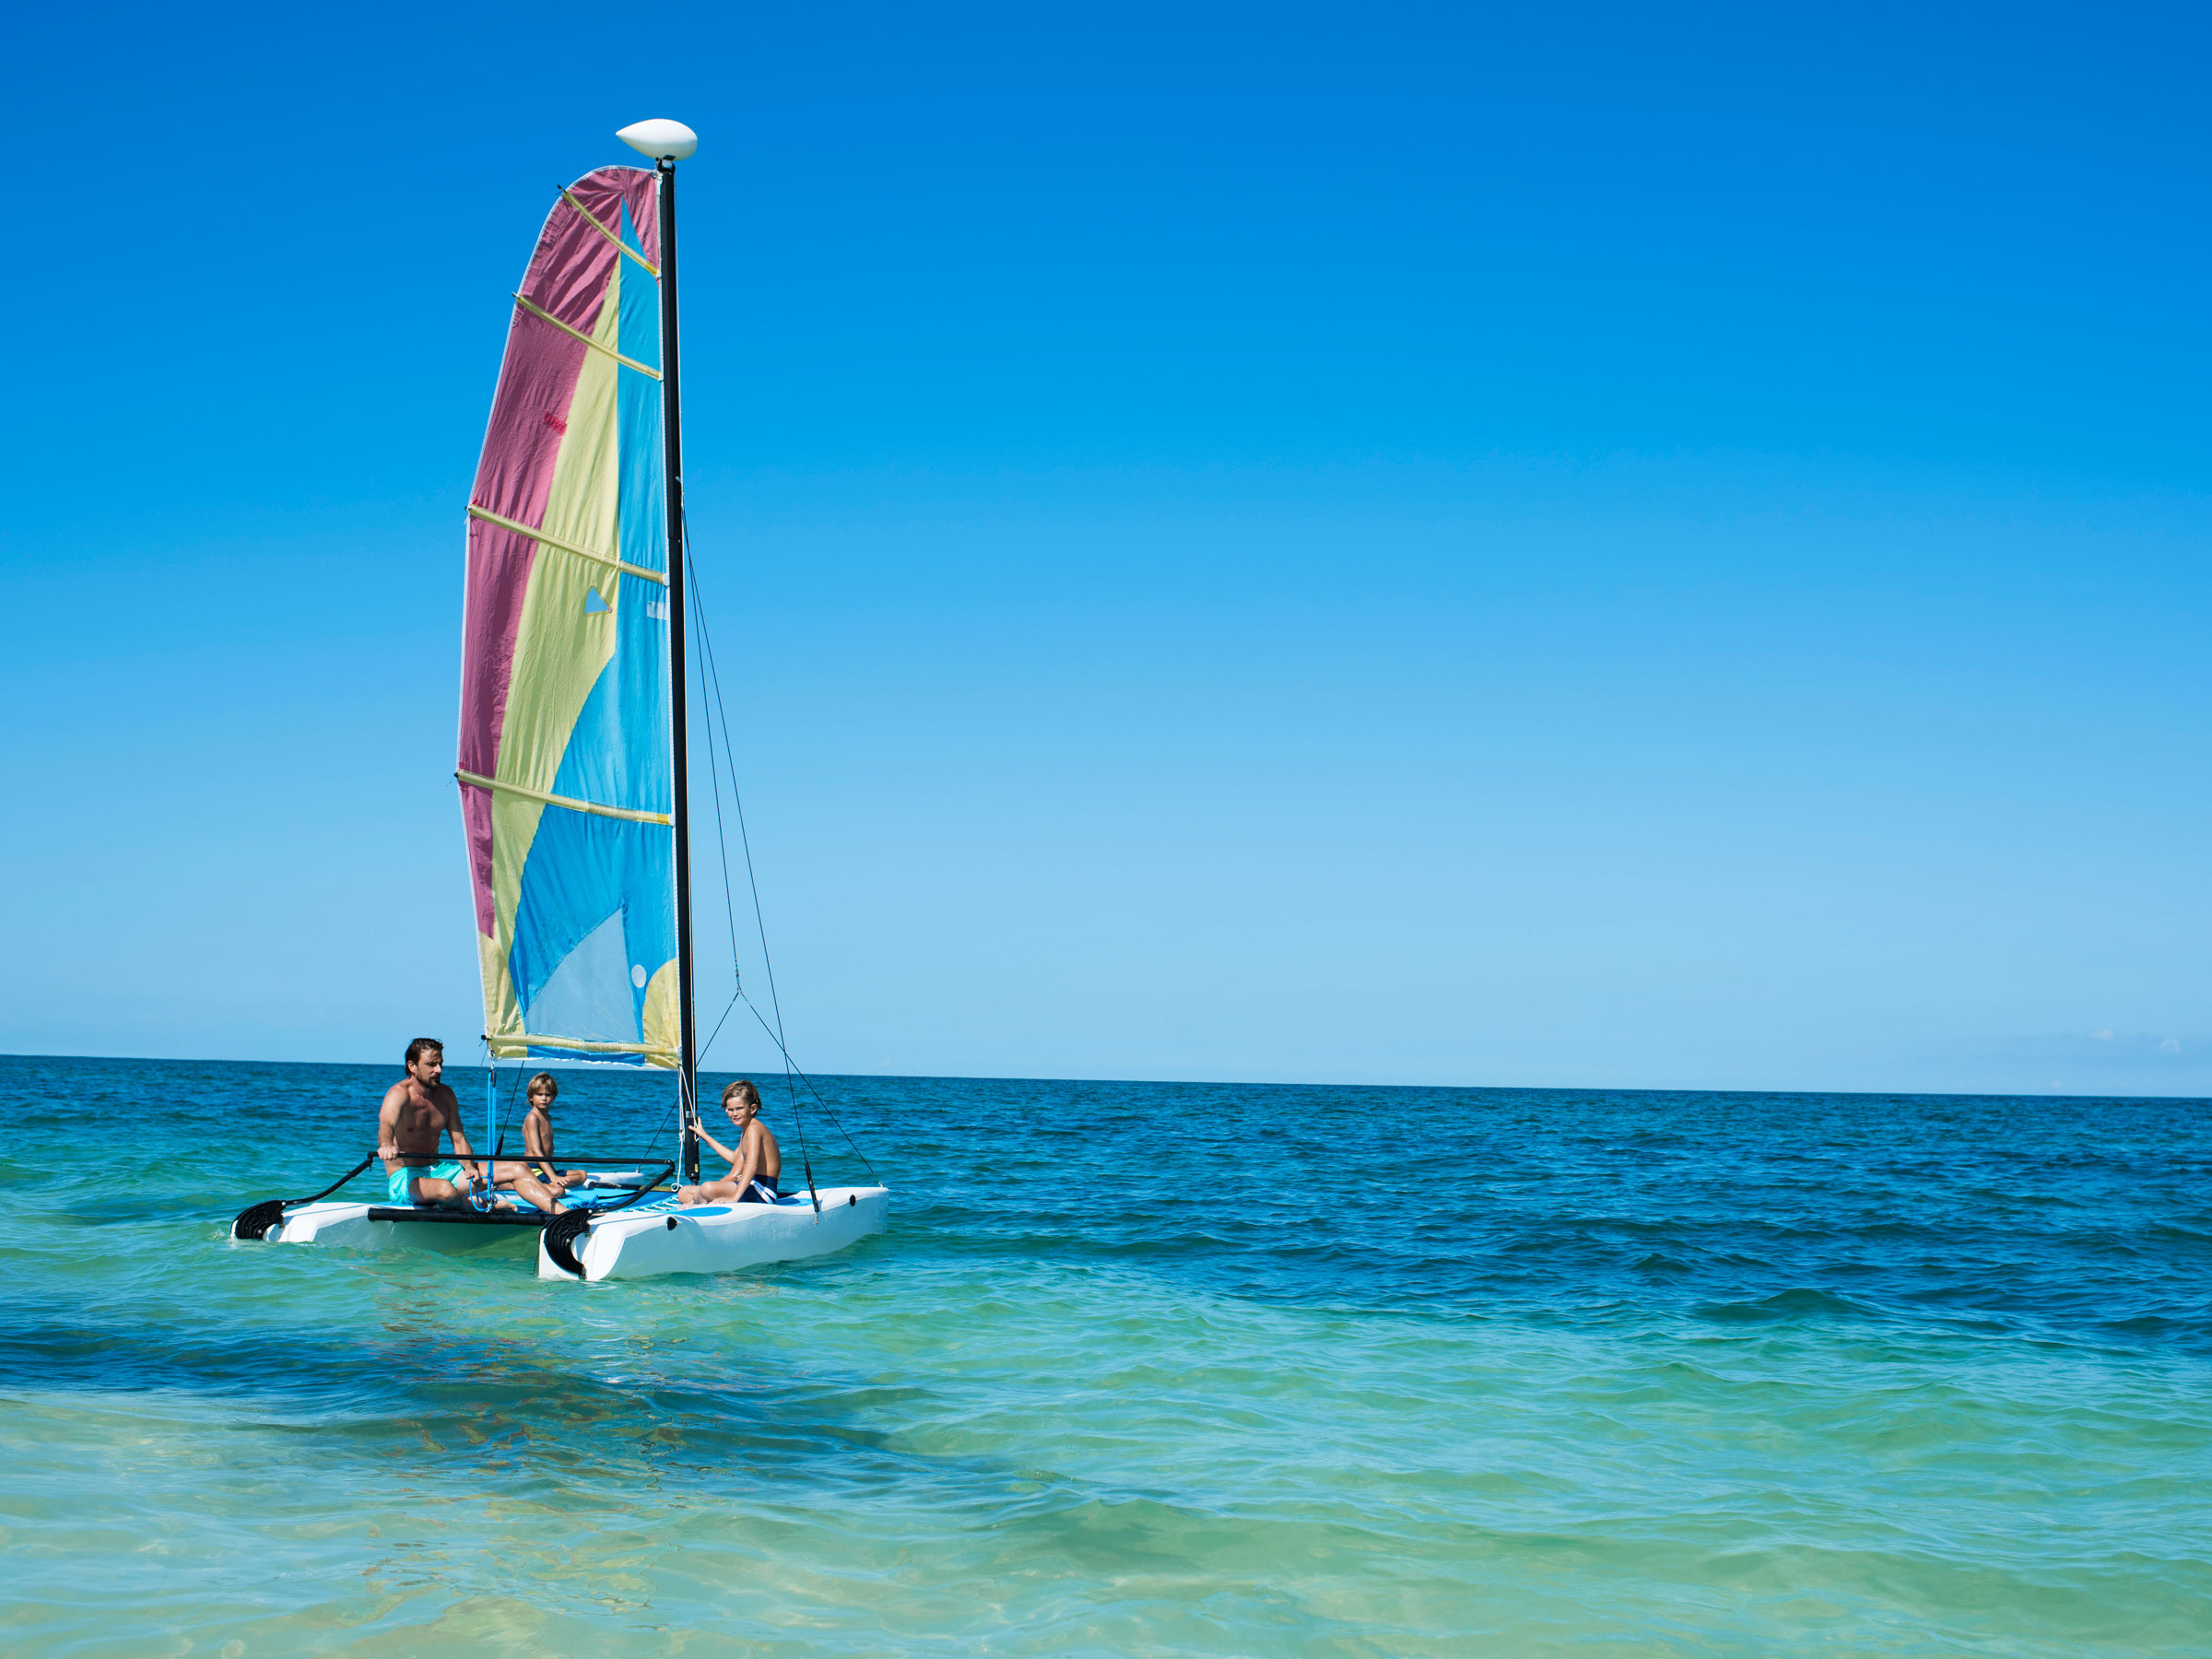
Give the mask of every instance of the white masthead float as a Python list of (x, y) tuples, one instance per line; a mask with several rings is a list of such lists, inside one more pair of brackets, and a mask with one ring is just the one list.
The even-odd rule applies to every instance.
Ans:
[[(374, 1156), (314, 1199), (256, 1204), (233, 1222), (232, 1237), (288, 1242), (465, 1249), (538, 1233), (540, 1276), (593, 1279), (718, 1271), (831, 1252), (887, 1225), (889, 1195), (880, 1184), (815, 1188), (776, 1203), (677, 1206), (667, 1180), (699, 1181), (700, 1135), (685, 688), (687, 617), (677, 284), (676, 167), (699, 142), (683, 124), (656, 118), (617, 135), (655, 166), (594, 169), (559, 194), (517, 293), (500, 381), (470, 505), (458, 781), (470, 862), (489, 1060), (576, 1060), (666, 1068), (676, 1073), (677, 1140), (674, 1157), (586, 1158), (562, 1150), (560, 1162), (601, 1171), (575, 1207), (549, 1220), (530, 1208), (367, 1205), (333, 1198)], [(488, 1151), (500, 1148), (496, 1088), (489, 1091)]]

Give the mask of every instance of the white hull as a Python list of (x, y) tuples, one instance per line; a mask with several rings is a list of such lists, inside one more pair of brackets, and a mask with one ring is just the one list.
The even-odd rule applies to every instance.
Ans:
[[(649, 1209), (640, 1206), (597, 1219), (573, 1248), (587, 1280), (638, 1278), (676, 1274), (714, 1274), (833, 1253), (888, 1225), (888, 1191), (881, 1186), (818, 1188), (821, 1206), (818, 1216), (803, 1190), (778, 1204), (712, 1205), (683, 1208), (665, 1202)], [(577, 1278), (550, 1257), (541, 1234), (538, 1251), (540, 1278)]]
[(888, 1227), (889, 1197), (882, 1186), (820, 1188), (818, 1215), (803, 1190), (776, 1204), (716, 1205), (679, 1207), (670, 1196), (658, 1196), (593, 1220), (589, 1231), (571, 1247), (585, 1271), (580, 1276), (570, 1272), (548, 1254), (543, 1231), (536, 1227), (391, 1218), (385, 1206), (323, 1201), (295, 1208), (265, 1234), (265, 1241), (367, 1251), (413, 1249), (449, 1253), (535, 1250), (540, 1278), (629, 1279), (679, 1274), (714, 1274), (830, 1253)]
[(516, 1250), (535, 1244), (537, 1231), (535, 1228), (371, 1219), (369, 1212), (384, 1206), (324, 1201), (296, 1208), (266, 1234), (264, 1241), (327, 1246), (352, 1250), (424, 1249), (447, 1253), (472, 1253), (503, 1246)]

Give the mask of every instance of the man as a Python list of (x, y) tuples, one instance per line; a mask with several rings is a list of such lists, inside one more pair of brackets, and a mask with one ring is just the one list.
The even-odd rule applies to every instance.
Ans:
[[(436, 1040), (418, 1038), (406, 1049), (406, 1078), (386, 1091), (379, 1114), (378, 1152), (384, 1161), (393, 1206), (453, 1205), (465, 1202), (472, 1188), (481, 1183), (482, 1175), (461, 1124), (459, 1103), (453, 1090), (441, 1084), (442, 1045)], [(454, 1154), (469, 1162), (439, 1161), (441, 1135), (450, 1133)]]

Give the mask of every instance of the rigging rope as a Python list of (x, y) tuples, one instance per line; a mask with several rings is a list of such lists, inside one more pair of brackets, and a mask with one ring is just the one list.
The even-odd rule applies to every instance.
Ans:
[[(684, 556), (687, 567), (687, 591), (713, 694), (713, 708), (708, 712), (708, 743), (712, 772), (715, 725), (718, 721), (741, 842), (776, 1023), (771, 1033), (785, 1062), (787, 1095), (798, 1140), (809, 1197), (818, 1217), (821, 1206), (811, 1168), (810, 1148), (792, 1077), (794, 1071), (784, 1039), (778, 991), (765, 930), (765, 924), (736, 772), (726, 707), (695, 566), (689, 552), (691, 542), (687, 512), (685, 515)], [(726, 831), (723, 826), (717, 773), (716, 802), (719, 851), (723, 866), (727, 904), (729, 892)], [(734, 973), (737, 971), (734, 907), (731, 903), (729, 919)], [(743, 996), (741, 973), (738, 977), (738, 996)], [(701, 685), (703, 710), (707, 686)], [(759, 1018), (757, 1006), (746, 999)]]
[[(713, 1030), (700, 1050), (696, 1064), (702, 1065), (720, 1031), (743, 994), (741, 990), (734, 995)], [(648, 1139), (649, 1146), (665, 1130), (669, 1117), (674, 1113), (677, 1100), (674, 1099)]]
[[(487, 1145), (496, 1140), (496, 1127), (500, 1117), (497, 1090), (497, 1055), (492, 1052), (487, 1036), (482, 1040), (485, 1053), (487, 1088)], [(492, 1169), (487, 1166), (481, 1184), (484, 1190), (480, 1199), (476, 1185), (469, 1188), (468, 1198), (472, 1209), (488, 1212), (491, 1206)], [(407, 1189), (410, 1194), (415, 1190), (411, 1182)]]
[(495, 1206), (498, 1159), (503, 1148), (506, 1114), (511, 1111), (520, 1091), (523, 1075), (518, 1066), (505, 1110), (499, 1108), (497, 1091), (498, 1056), (492, 1053), (487, 1038), (483, 1042), (486, 1057), (488, 1100), (488, 1138), (491, 1143), (491, 1152), (483, 1161), (483, 1200), (480, 1204), (473, 1189), (469, 1196), (472, 1208), (486, 1212)]
[[(881, 1180), (830, 1104), (816, 1088), (810, 1077), (796, 1066), (786, 1049), (783, 1055), (788, 1072), (795, 1074), (806, 1085), (832, 1124), (846, 1139), (849, 1146), (866, 1170), (872, 1181), (880, 1186)], [(771, 1038), (782, 1048), (782, 1040), (759, 1015), (757, 1006), (747, 999), (747, 1006)]]

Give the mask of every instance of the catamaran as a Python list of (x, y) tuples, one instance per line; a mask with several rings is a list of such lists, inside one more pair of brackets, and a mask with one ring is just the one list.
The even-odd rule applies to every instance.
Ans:
[(768, 1203), (679, 1206), (668, 1182), (700, 1180), (686, 710), (686, 530), (682, 482), (677, 274), (676, 166), (697, 149), (696, 135), (675, 121), (648, 120), (617, 135), (654, 165), (597, 168), (559, 193), (517, 292), (490, 420), (467, 512), (465, 615), (457, 779), (472, 881), (488, 1052), (487, 1151), (501, 1153), (499, 1062), (548, 1060), (661, 1067), (675, 1073), (677, 1141), (672, 1157), (559, 1155), (592, 1177), (553, 1218), (479, 1191), (466, 1206), (391, 1206), (334, 1196), (377, 1160), (374, 1152), (320, 1194), (253, 1205), (233, 1221), (233, 1239), (376, 1249), (404, 1244), (453, 1252), (537, 1237), (540, 1277), (589, 1280), (721, 1271), (830, 1253), (888, 1225), (888, 1192), (880, 1184), (816, 1187)]

